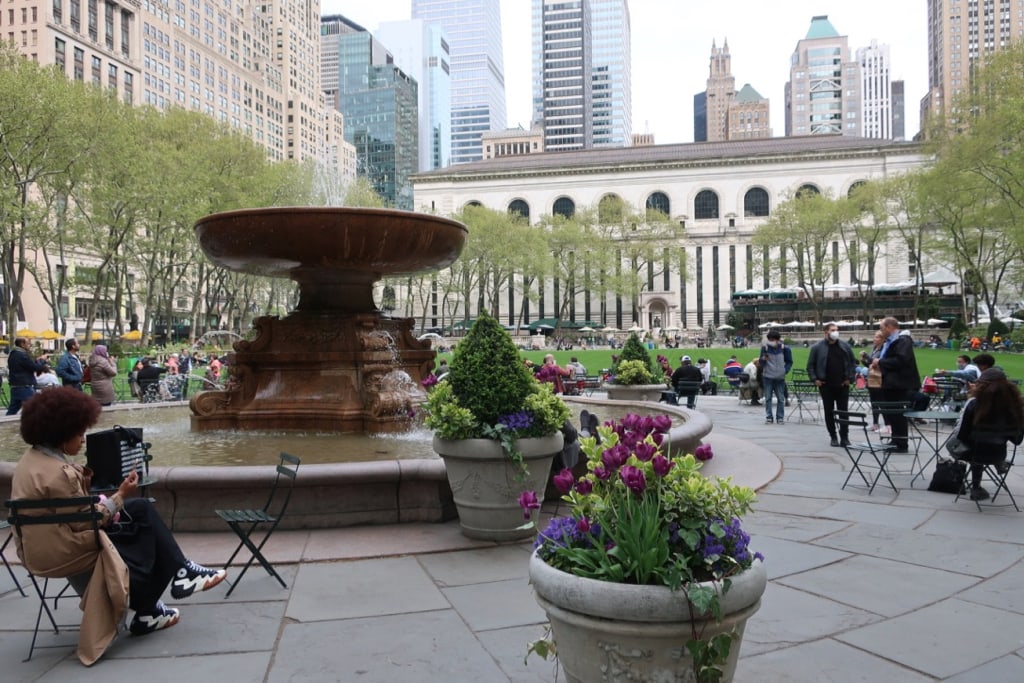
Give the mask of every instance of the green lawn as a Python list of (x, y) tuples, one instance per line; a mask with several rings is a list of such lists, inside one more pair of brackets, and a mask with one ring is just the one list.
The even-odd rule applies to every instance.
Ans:
[[(678, 367), (681, 355), (690, 355), (695, 363), (698, 358), (708, 358), (719, 373), (730, 356), (735, 354), (740, 362), (745, 364), (758, 355), (759, 347), (749, 346), (743, 349), (733, 349), (728, 347), (664, 349), (660, 348), (650, 351), (652, 358), (658, 354), (667, 355), (673, 368)], [(572, 356), (577, 356), (587, 369), (588, 374), (596, 374), (603, 368), (611, 368), (611, 355), (622, 351), (601, 350), (551, 351), (559, 364), (564, 366)], [(920, 348), (914, 350), (918, 367), (923, 376), (932, 374), (936, 368), (956, 369), (955, 358), (961, 352), (953, 350)], [(998, 352), (993, 354), (997, 362), (1011, 378), (1024, 379), (1024, 354)], [(795, 368), (805, 368), (809, 350), (801, 345), (792, 347)], [(523, 351), (520, 355), (535, 362), (541, 362), (548, 351)], [(855, 356), (859, 356), (864, 347), (854, 348)]]

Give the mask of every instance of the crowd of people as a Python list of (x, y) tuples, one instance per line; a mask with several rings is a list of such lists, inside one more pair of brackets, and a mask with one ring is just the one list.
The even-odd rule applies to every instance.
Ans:
[[(102, 407), (110, 406), (119, 399), (114, 381), (119, 374), (117, 357), (111, 355), (106, 345), (96, 344), (86, 358), (81, 355), (79, 342), (72, 337), (63, 343), (64, 349), (53, 363), (54, 354), (43, 352), (34, 354), (26, 337), (17, 337), (8, 355), (7, 363), (10, 397), (6, 415), (17, 415), (26, 401), (40, 391), (53, 387), (62, 386), (88, 392)], [(201, 365), (206, 367), (201, 379), (209, 385), (220, 385), (226, 360), (215, 356), (204, 357), (183, 347), (180, 352), (171, 353), (162, 361), (154, 357), (144, 356), (138, 358), (127, 374), (127, 381), (131, 397), (147, 402), (159, 400), (184, 400), (188, 398), (189, 380), (195, 377), (193, 370)]]

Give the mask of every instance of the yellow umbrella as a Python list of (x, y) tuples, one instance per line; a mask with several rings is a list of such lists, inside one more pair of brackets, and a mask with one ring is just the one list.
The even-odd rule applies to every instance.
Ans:
[(54, 340), (63, 338), (63, 335), (51, 329), (47, 329), (40, 334), (41, 338), (48, 340)]
[(29, 329), (23, 329), (16, 332), (16, 337), (32, 338), (36, 338), (40, 336), (39, 334)]
[(141, 340), (142, 336), (141, 330), (132, 330), (121, 335), (121, 339), (128, 341), (136, 341)]
[(103, 337), (102, 333), (98, 331), (92, 331), (91, 335), (91, 339), (92, 341), (96, 341), (102, 339)]

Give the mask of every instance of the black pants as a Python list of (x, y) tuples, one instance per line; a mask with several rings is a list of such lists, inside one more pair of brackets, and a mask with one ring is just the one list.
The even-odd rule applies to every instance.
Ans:
[[(836, 410), (843, 411), (848, 411), (849, 387), (829, 385), (818, 387), (823, 406), (826, 428), (831, 438), (836, 438), (837, 431), (835, 414)], [(838, 431), (840, 438), (844, 440), (848, 440), (848, 424), (841, 424)]]
[(151, 611), (177, 572), (185, 563), (186, 559), (171, 532), (148, 499), (137, 498), (126, 500), (119, 524), (112, 525), (108, 535), (129, 569), (129, 604), (132, 609), (144, 613)]
[[(902, 411), (885, 412), (885, 420), (891, 429), (891, 441), (898, 449), (908, 449), (908, 421)], [(887, 402), (905, 402), (912, 403), (917, 392), (916, 390), (882, 388), (882, 401)]]

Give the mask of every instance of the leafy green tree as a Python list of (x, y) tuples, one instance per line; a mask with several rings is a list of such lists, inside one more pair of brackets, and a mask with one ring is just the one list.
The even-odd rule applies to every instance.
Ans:
[(841, 239), (844, 226), (852, 225), (861, 210), (856, 204), (845, 199), (836, 199), (814, 192), (791, 195), (779, 205), (768, 220), (757, 228), (751, 242), (755, 249), (778, 249), (775, 257), (768, 260), (769, 272), (781, 281), (784, 286), (791, 279), (803, 291), (814, 309), (817, 319), (821, 322), (825, 303), (825, 288), (837, 281), (839, 268), (845, 263), (843, 255), (835, 255), (832, 244)]

